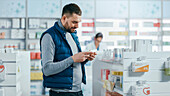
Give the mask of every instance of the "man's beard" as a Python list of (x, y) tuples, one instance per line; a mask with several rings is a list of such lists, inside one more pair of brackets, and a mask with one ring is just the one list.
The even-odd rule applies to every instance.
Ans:
[(69, 28), (68, 21), (66, 24), (67, 28), (66, 31), (70, 33), (74, 33), (70, 30), (73, 29), (71, 28), (76, 29), (75, 27)]
[(71, 33), (71, 27), (70, 29), (67, 21), (66, 26), (67, 26), (66, 31), (70, 33)]

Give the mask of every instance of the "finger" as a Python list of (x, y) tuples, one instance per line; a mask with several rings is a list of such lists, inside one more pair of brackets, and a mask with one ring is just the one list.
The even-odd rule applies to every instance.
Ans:
[(96, 57), (94, 56), (95, 57), (89, 57), (94, 59)]
[(95, 56), (90, 56), (90, 58), (95, 58)]
[(90, 56), (96, 56), (94, 54), (90, 54)]
[(89, 55), (84, 55), (85, 59), (86, 58), (92, 57)]
[(94, 51), (94, 55), (97, 55), (96, 51), (95, 53)]
[(89, 55), (97, 55), (97, 53), (96, 52), (92, 52), (94, 53)]
[(95, 57), (90, 57), (88, 58), (93, 60), (94, 58)]
[(90, 57), (95, 57), (95, 55), (93, 54), (91, 54)]
[(82, 54), (86, 55), (93, 54), (93, 52), (82, 52)]
[(94, 59), (92, 58), (88, 58), (88, 60), (92, 61)]

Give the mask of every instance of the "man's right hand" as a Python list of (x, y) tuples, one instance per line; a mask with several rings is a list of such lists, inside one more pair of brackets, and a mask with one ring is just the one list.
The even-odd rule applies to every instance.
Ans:
[(89, 56), (90, 58), (90, 54), (93, 54), (95, 52), (80, 52), (76, 54), (72, 56), (72, 57), (75, 63), (76, 62), (81, 62), (85, 61)]

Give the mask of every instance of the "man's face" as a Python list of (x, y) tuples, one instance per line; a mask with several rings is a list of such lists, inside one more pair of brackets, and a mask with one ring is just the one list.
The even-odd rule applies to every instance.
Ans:
[(102, 41), (102, 37), (97, 37), (99, 38), (95, 38), (95, 43), (98, 44)]
[(63, 25), (66, 29), (67, 31), (72, 33), (75, 32), (75, 31), (78, 27), (79, 22), (81, 22), (81, 16), (78, 15), (74, 13), (72, 15), (68, 16), (66, 16), (64, 25)]

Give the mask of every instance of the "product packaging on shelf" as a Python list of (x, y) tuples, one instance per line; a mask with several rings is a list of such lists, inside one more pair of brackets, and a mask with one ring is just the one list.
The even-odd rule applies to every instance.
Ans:
[(103, 88), (108, 89), (106, 90), (113, 91), (114, 89), (115, 83), (108, 80), (105, 80), (104, 83)]
[(4, 81), (5, 80), (6, 72), (5, 73), (6, 70), (2, 60), (0, 58), (0, 81)]
[(29, 39), (35, 39), (36, 35), (35, 33), (29, 33), (28, 36), (29, 34)]
[(113, 61), (120, 61), (122, 56), (121, 52), (122, 54), (122, 50), (117, 48), (115, 48), (114, 50), (115, 58), (114, 56), (115, 60)]
[(41, 59), (41, 52), (32, 52), (30, 53), (31, 59)]
[(21, 21), (21, 28), (25, 28), (25, 19), (22, 18)]
[(136, 39), (137, 40), (132, 40), (131, 46), (132, 48), (132, 52), (152, 52), (152, 40), (148, 40)]
[(41, 59), (41, 52), (37, 52), (36, 55), (36, 59)]
[(135, 61), (137, 62), (132, 62), (132, 71), (135, 72), (148, 72), (149, 70), (149, 63), (145, 61)]
[(132, 96), (146, 96), (150, 95), (150, 88), (149, 84), (146, 83), (146, 81), (137, 81), (135, 86), (132, 86)]
[(170, 61), (169, 60), (165, 62), (165, 75), (170, 76)]
[(41, 36), (42, 32), (36, 32), (36, 37), (38, 40)]
[(0, 35), (0, 39), (5, 39), (5, 32), (1, 32)]
[(101, 80), (108, 80), (109, 78), (110, 70), (108, 69), (101, 69)]
[(30, 53), (31, 59), (36, 59), (36, 53), (35, 52), (32, 52)]
[(101, 69), (101, 81), (104, 80), (103, 77), (103, 73), (104, 69)]
[(12, 28), (20, 28), (20, 19), (12, 19)]
[(110, 74), (110, 70), (109, 69), (105, 69), (106, 73), (106, 80), (108, 80), (108, 75)]

